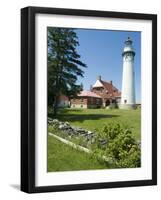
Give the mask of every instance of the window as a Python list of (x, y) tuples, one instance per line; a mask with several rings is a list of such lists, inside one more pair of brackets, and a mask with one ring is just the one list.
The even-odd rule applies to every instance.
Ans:
[(96, 99), (96, 104), (99, 104), (100, 100), (101, 99)]
[(91, 100), (90, 98), (91, 101), (91, 104), (93, 104), (93, 98), (91, 96)]

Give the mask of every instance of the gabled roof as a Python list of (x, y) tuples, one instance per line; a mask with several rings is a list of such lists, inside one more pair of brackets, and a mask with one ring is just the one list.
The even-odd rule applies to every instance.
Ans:
[(100, 80), (97, 80), (95, 84), (94, 83), (93, 87), (103, 87), (103, 85)]
[(94, 84), (92, 88), (94, 88), (92, 89), (102, 87), (107, 91), (102, 93), (101, 94), (98, 90), (97, 94), (99, 94), (102, 98), (106, 98), (119, 97), (121, 96), (121, 92), (111, 83), (101, 80), (97, 80), (95, 84)]
[(114, 91), (118, 91), (118, 89), (117, 88), (112, 85), (114, 84), (104, 81), (101, 80), (101, 82), (105, 89), (108, 90), (109, 93), (113, 93)]
[(82, 92), (76, 96), (83, 97), (90, 97), (101, 98), (99, 95), (93, 92), (85, 90), (82, 90), (84, 91), (80, 91)]

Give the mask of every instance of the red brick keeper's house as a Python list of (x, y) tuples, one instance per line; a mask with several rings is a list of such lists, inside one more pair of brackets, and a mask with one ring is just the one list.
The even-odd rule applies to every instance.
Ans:
[(120, 102), (121, 98), (121, 92), (113, 85), (112, 81), (108, 82), (101, 79), (101, 77), (100, 75), (93, 86), (91, 86), (90, 91), (86, 91), (84, 90), (79, 94), (75, 97), (71, 99), (70, 103), (70, 107), (75, 108), (95, 108), (106, 107), (110, 106), (117, 107)]
[(120, 104), (121, 96), (121, 92), (113, 85), (112, 81), (108, 82), (107, 81), (103, 81), (101, 78), (101, 76), (98, 76), (98, 78), (93, 86), (91, 86), (91, 91), (95, 93), (100, 96), (101, 96), (103, 105), (103, 107), (108, 107), (106, 106), (113, 105), (118, 106), (119, 102)]

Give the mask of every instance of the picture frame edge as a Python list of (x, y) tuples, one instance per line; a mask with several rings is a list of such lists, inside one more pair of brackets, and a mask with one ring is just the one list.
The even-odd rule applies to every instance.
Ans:
[[(53, 192), (74, 190), (97, 189), (102, 189), (124, 187), (147, 186), (153, 185), (157, 185), (157, 14), (129, 13), (109, 11), (87, 10), (61, 8), (33, 7), (29, 6), (21, 9), (21, 191), (29, 193), (48, 192)], [(110, 14), (109, 18), (110, 17), (118, 18), (135, 19), (145, 19), (152, 20), (152, 88), (153, 95), (152, 100), (152, 143), (152, 179), (150, 180), (127, 181), (115, 182), (99, 183), (77, 184), (70, 185), (52, 186), (43, 186), (39, 187), (35, 186), (35, 14), (40, 13), (44, 14), (50, 12), (56, 12), (62, 15), (65, 10), (65, 14), (69, 15), (71, 11), (74, 16), (77, 11), (79, 15), (85, 13), (88, 17), (90, 11), (92, 17), (95, 12), (96, 16), (102, 13), (101, 17)]]

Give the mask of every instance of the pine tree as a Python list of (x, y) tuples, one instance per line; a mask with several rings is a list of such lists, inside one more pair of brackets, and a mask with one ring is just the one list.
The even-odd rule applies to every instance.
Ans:
[(80, 59), (80, 55), (77, 52), (77, 46), (79, 45), (78, 38), (76, 34), (73, 29), (69, 28), (60, 28), (48, 27), (48, 32), (47, 30), (48, 36), (48, 106), (53, 106), (55, 115), (57, 114), (58, 104), (58, 100), (61, 94), (68, 96), (70, 98), (74, 96), (79, 93), (82, 89), (82, 85), (77, 84), (77, 80), (80, 75), (82, 78), (84, 73), (81, 67), (86, 67), (86, 63), (85, 65)]

